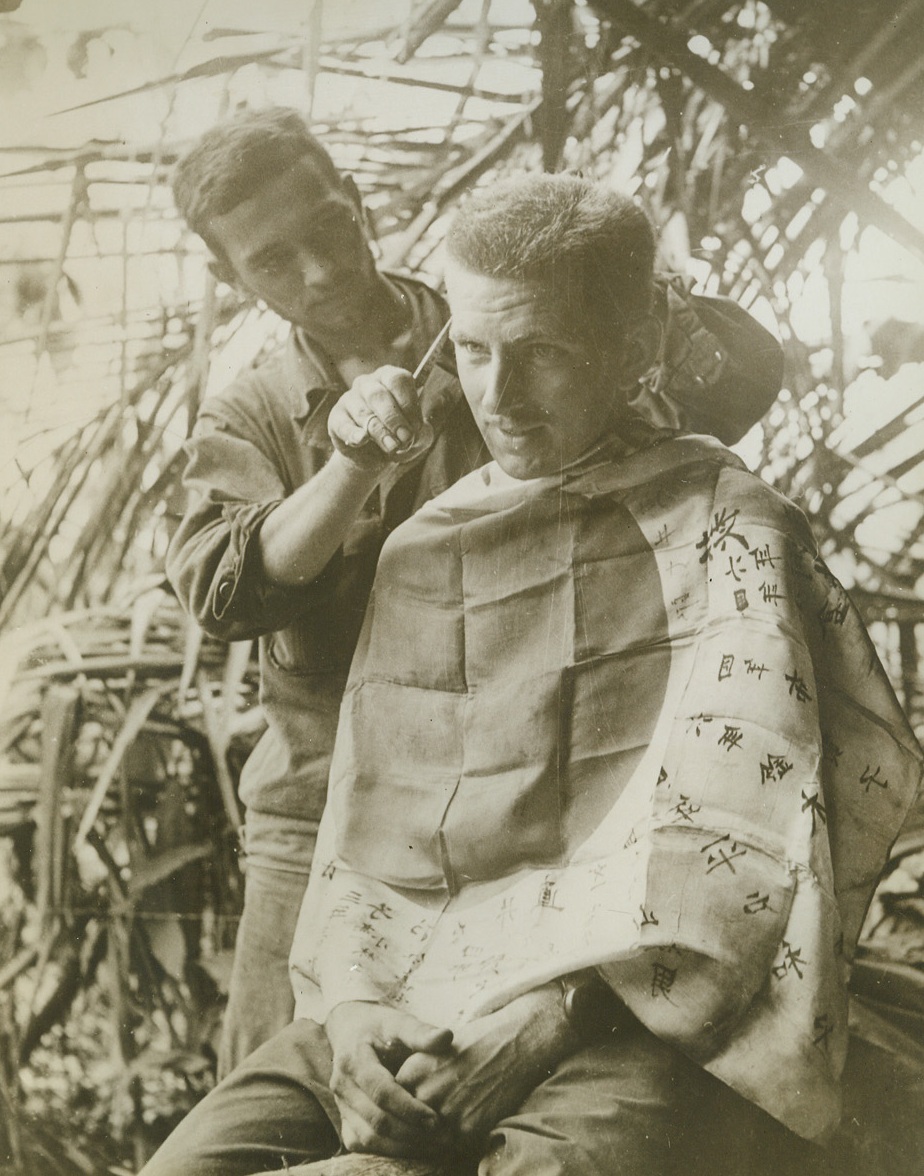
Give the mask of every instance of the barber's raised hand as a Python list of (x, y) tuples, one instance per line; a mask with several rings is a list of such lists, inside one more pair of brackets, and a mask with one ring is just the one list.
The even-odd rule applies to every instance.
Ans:
[(408, 1158), (430, 1155), (441, 1137), (440, 1114), (397, 1082), (393, 1075), (407, 1056), (439, 1056), (451, 1047), (453, 1031), (436, 1028), (404, 1012), (371, 1002), (349, 1001), (333, 1007), (325, 1026), (333, 1057), (331, 1088), (342, 1116), (342, 1142), (351, 1151)]
[(467, 1149), (478, 1146), (501, 1119), (517, 1110), (530, 1092), (550, 1075), (560, 1061), (577, 1048), (574, 1035), (564, 1015), (560, 987), (554, 982), (515, 999), (504, 1007), (472, 1022), (455, 1033), (451, 1048), (442, 1053), (418, 1052), (409, 1057), (397, 1072), (397, 1081), (440, 1114), (449, 1143)]
[(417, 389), (411, 373), (397, 367), (385, 366), (371, 373), (359, 376), (330, 412), (327, 428), (334, 447), (358, 466), (367, 469), (383, 468), (387, 465), (411, 460), (431, 445), (434, 437), (433, 429), (422, 416)]

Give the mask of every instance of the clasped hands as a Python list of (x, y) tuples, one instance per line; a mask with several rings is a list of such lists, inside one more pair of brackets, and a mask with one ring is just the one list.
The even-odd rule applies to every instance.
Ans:
[(574, 1046), (562, 1009), (559, 985), (551, 983), (517, 998), (505, 1006), (470, 1023), (455, 1033), (429, 1025), (402, 1011), (372, 1002), (350, 1001), (336, 1006), (327, 1018), (326, 1029), (333, 1056), (331, 1087), (341, 1113), (343, 1143), (349, 1150), (403, 1158), (426, 1158), (451, 1148), (469, 1150), (483, 1140), (500, 1119), (514, 1112), (537, 1084), (545, 1079)]

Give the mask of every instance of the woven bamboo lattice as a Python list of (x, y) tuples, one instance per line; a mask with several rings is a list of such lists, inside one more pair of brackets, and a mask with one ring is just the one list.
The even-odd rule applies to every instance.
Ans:
[[(229, 24), (221, 0), (197, 13), (166, 67), (84, 96), (78, 76), (95, 56), (122, 52), (131, 26), (68, 32), (69, 108), (0, 143), (0, 368), (0, 405), (17, 445), (0, 470), (0, 825), (18, 883), (0, 960), (0, 1127), (21, 1171), (94, 1172), (93, 1132), (70, 1146), (18, 1111), (47, 1097), (47, 1087), (19, 1088), (19, 1065), (48, 1049), (73, 1050), (67, 1018), (93, 988), (105, 989), (104, 1016), (119, 1072), (96, 1134), (117, 1141), (124, 1162), (137, 1163), (176, 1110), (208, 1085), (207, 1046), (238, 901), (236, 770), (260, 723), (248, 650), (203, 645), (183, 621), (162, 580), (162, 555), (181, 505), (182, 446), (200, 399), (281, 338), (275, 317), (207, 281), (203, 246), (179, 224), (167, 187), (172, 163), (201, 130), (239, 104), (301, 106), (339, 164), (358, 179), (381, 262), (439, 278), (438, 246), (447, 214), (470, 186), (515, 169), (573, 167), (637, 193), (661, 229), (665, 261), (776, 324), (788, 355), (784, 393), (749, 441), (748, 462), (808, 509), (826, 554), (869, 618), (895, 684), (915, 723), (922, 725), (919, 589), (924, 573), (924, 345), (870, 308), (859, 331), (850, 308), (852, 266), (871, 241), (912, 276), (924, 263), (923, 222), (901, 186), (921, 158), (924, 139), (924, 1), (670, 0), (443, 0), (290, 4), (272, 28)], [(923, 963), (921, 870), (907, 856), (895, 864), (875, 905), (867, 948), (916, 967)], [(24, 9), (0, 29), (20, 65), (37, 61)], [(799, 322), (808, 290), (822, 307), (822, 329), (807, 332)]]

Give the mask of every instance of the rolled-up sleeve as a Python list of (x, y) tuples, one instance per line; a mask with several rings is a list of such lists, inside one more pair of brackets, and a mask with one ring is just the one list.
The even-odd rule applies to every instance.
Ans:
[(187, 448), (189, 460), (184, 480), (190, 502), (167, 554), (167, 574), (183, 606), (208, 633), (223, 640), (252, 639), (285, 626), (305, 600), (306, 589), (278, 585), (269, 580), (263, 567), (258, 534), (265, 519), (291, 490), (256, 428), (253, 437), (246, 436), (248, 421), (229, 406), (221, 404), (203, 409)]

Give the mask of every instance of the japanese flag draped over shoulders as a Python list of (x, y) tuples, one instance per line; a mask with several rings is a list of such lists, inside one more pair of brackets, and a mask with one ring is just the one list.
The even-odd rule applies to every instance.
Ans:
[(819, 1137), (837, 1118), (837, 1081), (846, 1048), (846, 972), (872, 888), (920, 779), (921, 756), (850, 600), (820, 562), (805, 518), (715, 441), (671, 436), (631, 451), (615, 442), (563, 476), (518, 483), (490, 465), (460, 481), (400, 527), (386, 543), (341, 713), (327, 809), (292, 958), (299, 1013), (323, 1019), (331, 1005), (347, 999), (382, 999), (441, 1025), (462, 1023), (559, 974), (595, 965), (642, 1021), (801, 1135)]

